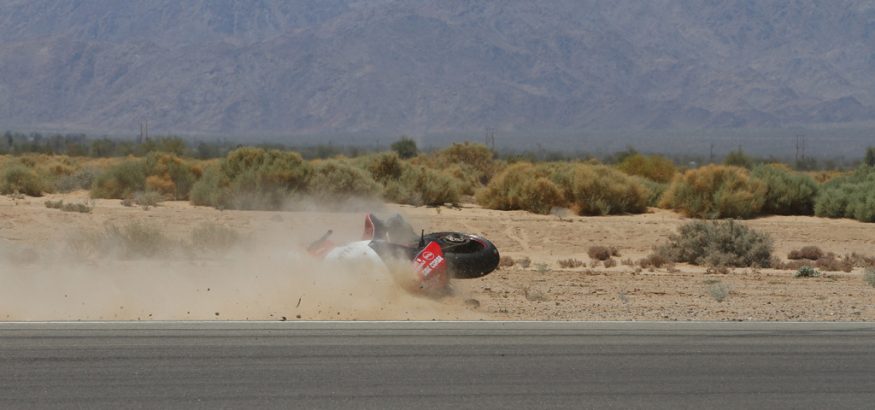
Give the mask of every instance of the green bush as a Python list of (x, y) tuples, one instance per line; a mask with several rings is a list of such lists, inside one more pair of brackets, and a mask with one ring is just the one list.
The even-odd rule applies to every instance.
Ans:
[(6, 167), (3, 173), (3, 178), (0, 182), (0, 193), (7, 194), (17, 193), (37, 197), (42, 196), (44, 189), (44, 185), (41, 179), (33, 169), (23, 165), (17, 164), (13, 164)]
[(838, 218), (845, 217), (865, 222), (875, 222), (875, 169), (868, 167), (861, 167), (854, 174), (835, 178), (823, 185), (815, 201), (815, 216)]
[(403, 135), (400, 139), (391, 145), (391, 149), (396, 152), (399, 157), (406, 159), (414, 157), (418, 154), (418, 149), (415, 141)]
[(655, 249), (657, 254), (670, 261), (690, 263), (696, 265), (746, 267), (769, 267), (771, 262), (772, 240), (767, 234), (758, 232), (732, 220), (726, 221), (694, 221), (681, 226), (677, 234), (670, 235), (668, 243), (659, 246)]
[(810, 266), (803, 266), (798, 269), (794, 275), (796, 277), (801, 277), (805, 278), (810, 277), (816, 277), (820, 276), (820, 272), (814, 268)]
[(681, 176), (676, 177), (663, 195), (660, 203), (660, 207), (680, 210), (690, 216), (701, 218), (747, 218), (757, 215), (762, 209), (767, 191), (766, 185), (761, 181), (749, 178), (749, 172), (745, 169), (731, 166), (709, 165), (704, 167), (687, 171)]
[(228, 186), (228, 181), (223, 174), (218, 166), (214, 166), (206, 169), (200, 179), (195, 182), (190, 193), (190, 201), (193, 205), (204, 206), (209, 206), (221, 209), (226, 208), (230, 202)]
[(792, 171), (784, 166), (772, 164), (768, 165), (761, 165), (754, 168), (751, 174), (752, 179), (762, 182), (766, 188), (766, 193), (761, 212), (765, 214), (790, 215), (812, 215), (814, 211), (814, 204), (817, 193), (817, 185), (813, 179), (806, 175)]

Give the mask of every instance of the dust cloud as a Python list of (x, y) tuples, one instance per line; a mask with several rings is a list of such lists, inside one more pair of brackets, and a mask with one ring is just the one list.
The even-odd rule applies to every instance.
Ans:
[[(394, 269), (394, 276), (371, 267), (320, 261), (306, 253), (306, 245), (330, 228), (336, 230), (332, 238), (337, 243), (359, 239), (363, 213), (309, 215), (305, 213), (272, 213), (267, 217), (239, 222), (241, 234), (217, 222), (166, 222), (152, 226), (148, 222), (106, 223), (59, 230), (58, 239), (38, 246), (0, 241), (0, 320), (15, 321), (48, 320), (54, 321), (101, 320), (406, 320), (477, 319), (476, 313), (464, 308), (461, 295), (451, 293), (440, 297), (428, 297), (411, 290), (412, 270)], [(216, 237), (234, 235), (233, 241)]]

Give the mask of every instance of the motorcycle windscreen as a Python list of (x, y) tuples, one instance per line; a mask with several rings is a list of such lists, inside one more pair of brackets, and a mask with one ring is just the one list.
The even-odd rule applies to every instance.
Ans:
[(420, 288), (429, 290), (445, 288), (448, 284), (449, 278), (447, 271), (446, 261), (440, 246), (437, 242), (431, 242), (414, 257), (414, 269), (419, 280), (420, 284)]

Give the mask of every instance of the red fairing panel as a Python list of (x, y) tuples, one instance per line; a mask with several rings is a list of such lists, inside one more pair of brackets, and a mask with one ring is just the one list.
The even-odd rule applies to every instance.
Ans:
[(364, 232), (363, 233), (362, 240), (370, 240), (374, 239), (375, 229), (374, 223), (371, 218), (371, 214), (367, 214), (365, 220)]
[(442, 250), (437, 242), (430, 242), (414, 259), (414, 268), (420, 282), (420, 287), (424, 289), (439, 289), (448, 286), (449, 278), (447, 273), (446, 262)]

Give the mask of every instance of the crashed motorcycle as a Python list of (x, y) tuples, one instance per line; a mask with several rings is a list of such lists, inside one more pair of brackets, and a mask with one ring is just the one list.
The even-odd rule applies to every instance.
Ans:
[(307, 251), (313, 256), (328, 261), (345, 261), (353, 263), (366, 262), (388, 272), (391, 265), (397, 266), (396, 262), (409, 263), (418, 288), (425, 291), (439, 291), (447, 288), (450, 278), (475, 278), (484, 276), (495, 270), (499, 263), (500, 255), (494, 244), (482, 236), (457, 232), (436, 232), (426, 234), (423, 230), (418, 236), (412, 228), (399, 214), (384, 221), (371, 214), (366, 214), (362, 240), (339, 245), (330, 240), (331, 230), (308, 246)]

